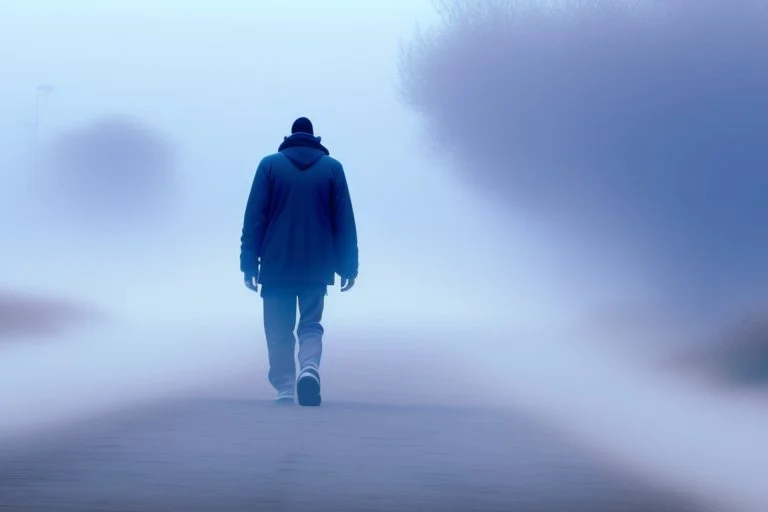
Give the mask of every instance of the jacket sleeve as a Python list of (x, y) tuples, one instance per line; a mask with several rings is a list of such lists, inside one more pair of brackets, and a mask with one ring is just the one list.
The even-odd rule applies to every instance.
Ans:
[(262, 159), (257, 169), (248, 198), (244, 216), (241, 240), (240, 265), (240, 271), (254, 275), (258, 274), (262, 246), (268, 222), (269, 204), (269, 184), (267, 167)]
[(353, 279), (357, 277), (359, 264), (358, 259), (358, 243), (355, 219), (349, 190), (344, 170), (340, 167), (334, 182), (333, 222), (334, 244), (336, 256), (336, 271), (342, 278)]

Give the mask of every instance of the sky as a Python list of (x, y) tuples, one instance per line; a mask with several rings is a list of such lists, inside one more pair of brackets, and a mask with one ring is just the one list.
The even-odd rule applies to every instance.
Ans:
[[(470, 389), (478, 398), (495, 389), (495, 402), (536, 412), (639, 470), (681, 486), (723, 495), (745, 507), (764, 504), (756, 476), (768, 457), (759, 447), (768, 418), (750, 397), (715, 393), (678, 376), (661, 373), (648, 362), (642, 347), (680, 343), (697, 327), (681, 322), (631, 318), (616, 332), (604, 326), (611, 314), (640, 310), (657, 297), (651, 277), (611, 250), (587, 251), (576, 241), (551, 235), (534, 216), (510, 216), (505, 208), (468, 185), (431, 137), (422, 118), (402, 101), (398, 66), (403, 48), (419, 28), (439, 21), (432, 5), (421, 1), (166, 2), (26, 1), (0, 0), (0, 47), (17, 51), (0, 53), (0, 197), (3, 207), (0, 230), (9, 250), (3, 250), (0, 286), (5, 290), (69, 297), (100, 308), (108, 320), (49, 339), (0, 345), (0, 407), (0, 434), (173, 393), (236, 373), (257, 372), (264, 358), (259, 299), (244, 288), (237, 264), (242, 215), (255, 168), (262, 155), (275, 151), (296, 117), (307, 116), (347, 173), (359, 229), (361, 264), (359, 281), (351, 293), (330, 292), (325, 321), (330, 357), (349, 358), (365, 350), (407, 355), (420, 350), (464, 361)], [(94, 208), (90, 220), (77, 219), (45, 199), (45, 178), (26, 168), (28, 133), (24, 130), (38, 84), (56, 86), (40, 103), (40, 152), (64, 132), (92, 124), (105, 116), (127, 116), (149, 127), (175, 148), (174, 189), (166, 216), (155, 216), (139, 206), (128, 223), (112, 224), (108, 212)]]

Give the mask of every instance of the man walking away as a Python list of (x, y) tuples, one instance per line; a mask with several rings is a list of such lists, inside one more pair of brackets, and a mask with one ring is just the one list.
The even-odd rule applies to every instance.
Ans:
[[(335, 273), (341, 277), (341, 292), (353, 288), (358, 272), (358, 246), (355, 220), (349, 191), (344, 171), (340, 162), (329, 156), (329, 152), (314, 135), (313, 126), (309, 119), (303, 117), (295, 120), (289, 137), (285, 137), (277, 152), (262, 159), (257, 169), (245, 211), (241, 241), (240, 267), (247, 287), (255, 292), (261, 287), (264, 311), (264, 323), (269, 359), (269, 381), (276, 390), (278, 403), (293, 403), (295, 395), (300, 405), (319, 406), (321, 399), (319, 371), (324, 330), (321, 323), (327, 286), (335, 283)], [(297, 302), (298, 308), (299, 375), (297, 380), (295, 358)]]

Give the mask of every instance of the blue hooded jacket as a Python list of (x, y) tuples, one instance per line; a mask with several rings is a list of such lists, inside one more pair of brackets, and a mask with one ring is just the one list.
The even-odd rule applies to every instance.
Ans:
[(245, 211), (241, 241), (240, 270), (246, 274), (257, 276), (259, 284), (284, 284), (289, 285), (320, 284), (333, 285), (335, 273), (344, 278), (356, 278), (358, 271), (358, 247), (355, 221), (350, 194), (341, 162), (329, 156), (329, 152), (321, 143), (321, 139), (306, 133), (296, 133), (284, 139), (277, 153), (264, 157), (257, 168)]

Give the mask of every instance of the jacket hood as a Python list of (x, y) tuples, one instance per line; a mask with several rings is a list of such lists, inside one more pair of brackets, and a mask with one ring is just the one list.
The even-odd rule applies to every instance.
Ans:
[(321, 137), (316, 137), (310, 134), (299, 132), (287, 137), (285, 137), (278, 150), (282, 154), (288, 158), (299, 170), (304, 171), (310, 168), (319, 160), (323, 157), (330, 154), (327, 148), (321, 144)]

